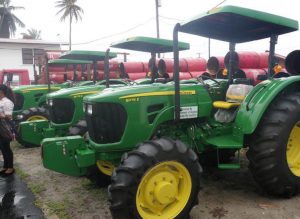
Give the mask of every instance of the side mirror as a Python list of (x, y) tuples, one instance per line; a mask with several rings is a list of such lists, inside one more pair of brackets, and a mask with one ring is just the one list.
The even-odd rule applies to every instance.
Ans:
[(269, 79), (268, 78), (268, 76), (266, 75), (258, 75), (257, 78), (257, 80), (261, 81)]

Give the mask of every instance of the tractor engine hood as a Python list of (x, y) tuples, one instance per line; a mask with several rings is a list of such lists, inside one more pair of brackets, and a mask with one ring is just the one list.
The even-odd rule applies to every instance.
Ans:
[[(144, 139), (150, 139), (159, 125), (166, 122), (170, 122), (174, 121), (174, 85), (168, 84), (154, 84), (142, 86), (134, 86), (115, 89), (111, 88), (107, 89), (100, 93), (84, 97), (84, 106), (90, 139), (91, 146), (100, 151), (126, 150)], [(202, 86), (198, 84), (185, 84), (181, 86), (181, 110), (190, 116), (181, 119), (196, 119), (199, 117), (208, 117), (212, 107), (212, 101), (206, 89)]]

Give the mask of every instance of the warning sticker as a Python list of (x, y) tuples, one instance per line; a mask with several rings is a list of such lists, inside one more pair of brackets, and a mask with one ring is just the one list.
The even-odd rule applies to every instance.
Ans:
[(180, 115), (180, 119), (182, 119), (197, 118), (198, 116), (198, 106), (192, 106), (188, 107), (181, 107)]

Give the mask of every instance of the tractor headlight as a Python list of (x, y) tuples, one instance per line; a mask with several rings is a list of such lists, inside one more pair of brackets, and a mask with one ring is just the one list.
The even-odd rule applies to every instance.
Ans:
[(22, 120), (24, 117), (24, 115), (17, 115), (17, 120)]
[(87, 105), (87, 109), (86, 107), (87, 113), (91, 115), (93, 112), (93, 106), (91, 105)]
[(51, 106), (53, 106), (53, 99), (49, 99), (48, 101), (48, 105)]

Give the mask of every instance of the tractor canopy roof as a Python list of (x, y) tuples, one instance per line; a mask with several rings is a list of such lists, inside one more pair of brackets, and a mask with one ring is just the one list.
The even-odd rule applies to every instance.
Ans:
[(223, 41), (239, 43), (262, 39), (270, 37), (272, 35), (278, 35), (287, 33), (298, 30), (298, 22), (295, 20), (263, 12), (250, 9), (233, 6), (225, 6), (221, 7), (215, 8), (197, 16), (187, 22), (181, 24), (180, 32), (184, 32), (214, 39)]
[(53, 60), (49, 60), (48, 63), (50, 65), (60, 65), (75, 64), (92, 64), (92, 61), (82, 60), (66, 59), (51, 59)]
[[(60, 57), (62, 59), (69, 59), (82, 60), (99, 61), (103, 61), (105, 58), (105, 53), (107, 52), (99, 51), (90, 51), (76, 50), (72, 50), (62, 54)], [(109, 58), (113, 58), (117, 57), (117, 54), (112, 52), (109, 52)]]
[[(172, 52), (173, 50), (173, 41), (171, 40), (154, 38), (148, 37), (137, 36), (135, 37), (131, 37), (121, 41), (114, 43), (111, 44), (111, 47), (125, 49), (138, 51), (154, 53), (161, 53)], [(189, 43), (181, 42), (179, 42), (179, 50), (188, 50), (190, 47)]]

